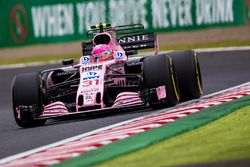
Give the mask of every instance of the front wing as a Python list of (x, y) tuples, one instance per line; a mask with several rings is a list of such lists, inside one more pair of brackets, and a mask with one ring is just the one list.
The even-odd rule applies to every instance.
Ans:
[(143, 103), (139, 104), (126, 106), (116, 107), (109, 107), (101, 109), (87, 110), (86, 111), (74, 112), (62, 113), (55, 115), (42, 115), (34, 118), (37, 120), (46, 119), (63, 118), (69, 118), (81, 116), (86, 116), (100, 114), (107, 114), (113, 112), (111, 113), (115, 112), (118, 113), (126, 111), (128, 112), (129, 111), (136, 110), (147, 107), (146, 103)]

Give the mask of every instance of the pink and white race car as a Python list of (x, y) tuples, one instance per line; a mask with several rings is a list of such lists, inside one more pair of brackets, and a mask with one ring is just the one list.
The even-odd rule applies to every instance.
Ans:
[[(198, 59), (195, 52), (191, 50), (163, 53), (159, 54), (157, 35), (154, 33), (143, 33), (144, 27), (140, 24), (128, 25), (112, 27), (111, 24), (100, 24), (92, 27), (86, 34), (93, 39), (87, 42), (82, 42), (82, 49), (83, 55), (81, 56), (78, 64), (74, 64), (73, 60), (64, 60), (62, 65), (67, 65), (66, 67), (46, 70), (36, 73), (17, 74), (13, 80), (12, 89), (12, 97), (14, 116), (17, 124), (22, 127), (31, 127), (44, 125), (47, 119), (75, 115), (79, 115), (89, 113), (121, 110), (141, 108), (145, 106), (155, 108), (162, 108), (176, 105), (180, 101), (188, 100), (198, 98), (202, 95), (202, 83), (200, 69)], [(127, 56), (137, 54), (138, 49), (147, 49), (154, 48), (154, 52), (152, 55), (132, 57)]]

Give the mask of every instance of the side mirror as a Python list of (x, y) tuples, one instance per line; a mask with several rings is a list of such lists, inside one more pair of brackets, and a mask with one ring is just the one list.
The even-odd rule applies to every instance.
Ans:
[(73, 65), (74, 61), (74, 59), (67, 59), (62, 61), (62, 65)]

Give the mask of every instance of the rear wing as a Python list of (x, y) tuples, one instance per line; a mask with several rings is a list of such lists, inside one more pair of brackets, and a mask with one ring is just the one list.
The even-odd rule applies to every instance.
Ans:
[[(121, 38), (117, 38), (118, 43), (120, 44), (125, 51), (127, 55), (132, 55), (137, 54), (138, 49), (139, 50), (153, 48), (155, 49), (155, 53), (157, 54), (159, 50), (158, 41), (158, 37), (156, 33), (144, 33), (142, 34), (138, 34), (120, 37)], [(93, 42), (91, 41), (87, 41), (89, 42), (82, 42), (82, 51), (83, 55), (90, 55), (93, 48)]]

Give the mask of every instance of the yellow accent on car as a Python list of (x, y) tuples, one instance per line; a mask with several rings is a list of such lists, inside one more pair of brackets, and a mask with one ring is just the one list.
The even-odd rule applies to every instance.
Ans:
[(99, 25), (97, 24), (95, 26), (97, 30), (99, 27)]
[(173, 65), (172, 61), (173, 62), (171, 58), (169, 58), (170, 60), (170, 64), (171, 76), (174, 89), (175, 94), (178, 101), (179, 101), (180, 98), (179, 93), (177, 90), (176, 84), (175, 81), (174, 72), (172, 66), (173, 68), (172, 64)]
[(104, 24), (106, 23), (102, 24), (103, 28), (106, 28), (106, 24)]
[(197, 63), (198, 65), (197, 61), (198, 63), (197, 58), (197, 54), (195, 51), (194, 55), (196, 68), (196, 75), (198, 84), (199, 92), (200, 90), (200, 95), (204, 94), (203, 93), (200, 79), (199, 74), (198, 68)]

